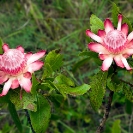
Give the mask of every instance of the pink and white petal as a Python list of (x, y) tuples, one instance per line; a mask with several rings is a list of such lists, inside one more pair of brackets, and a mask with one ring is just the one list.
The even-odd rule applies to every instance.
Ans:
[(26, 78), (29, 78), (29, 80), (32, 76), (33, 75), (29, 72), (27, 72), (22, 75)]
[(133, 49), (133, 38), (129, 43), (127, 42), (128, 43), (127, 46), (129, 49)]
[(3, 44), (2, 49), (3, 47), (4, 52), (6, 52), (9, 48), (8, 44)]
[(22, 46), (18, 46), (16, 49), (20, 50), (23, 54), (24, 52), (24, 48)]
[(29, 64), (34, 62), (41, 58), (45, 55), (46, 51), (44, 50), (42, 50), (36, 53), (31, 56), (30, 57), (27, 62)]
[(99, 54), (99, 58), (102, 60), (104, 60), (110, 56), (109, 54)]
[(30, 92), (31, 90), (32, 85), (30, 79), (29, 78), (21, 77), (21, 79), (19, 81), (20, 86), (27, 92)]
[(114, 57), (114, 59), (117, 65), (118, 66), (122, 68), (124, 68), (124, 65), (121, 59), (121, 55), (118, 55)]
[(0, 54), (0, 60), (1, 58), (3, 54)]
[(126, 49), (124, 52), (124, 54), (132, 55), (133, 53), (133, 49)]
[(127, 58), (131, 56), (127, 54), (126, 54), (121, 55), (125, 58)]
[(96, 52), (100, 54), (109, 54), (109, 53), (106, 49), (106, 48), (101, 45), (102, 44), (92, 42), (88, 44), (88, 48), (92, 51)]
[(128, 33), (128, 26), (125, 22), (124, 24), (122, 24), (121, 30), (125, 35), (126, 37)]
[(127, 40), (130, 41), (133, 39), (133, 31), (128, 35)]
[(103, 39), (106, 34), (104, 30), (98, 30), (98, 36), (99, 36)]
[(86, 35), (90, 37), (94, 40), (100, 43), (104, 42), (103, 41), (102, 38), (93, 33), (89, 30), (86, 30)]
[(32, 73), (35, 71), (40, 70), (44, 64), (42, 61), (36, 61), (28, 65), (28, 71)]
[(32, 52), (29, 52), (25, 54), (25, 58), (28, 60), (33, 54)]
[(17, 79), (16, 79), (12, 81), (11, 88), (14, 89), (19, 87), (19, 83)]
[(110, 19), (106, 19), (104, 22), (105, 32), (107, 33), (112, 30), (114, 30), (114, 28), (112, 22), (111, 23)]
[(0, 84), (1, 84), (8, 80), (8, 76), (5, 75), (5, 76), (0, 77)]
[(117, 30), (121, 31), (122, 18), (122, 15), (120, 13), (118, 16), (118, 21)]
[(126, 57), (125, 59), (122, 55), (121, 59), (123, 63), (127, 70), (132, 70), (132, 69), (129, 65), (126, 59)]
[(113, 60), (113, 57), (109, 56), (111, 57), (105, 59), (103, 62), (102, 67), (101, 66), (102, 71), (107, 71), (111, 65)]
[(12, 80), (10, 78), (4, 85), (2, 92), (0, 95), (1, 96), (3, 96), (7, 94), (11, 86), (12, 82)]

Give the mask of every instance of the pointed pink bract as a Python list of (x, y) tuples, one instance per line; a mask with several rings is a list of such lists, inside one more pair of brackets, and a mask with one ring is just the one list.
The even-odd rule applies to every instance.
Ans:
[(111, 19), (106, 19), (104, 23), (105, 31), (107, 33), (110, 31), (114, 30), (114, 28), (111, 21), (109, 20)]
[(4, 52), (6, 52), (9, 48), (8, 44), (3, 44), (3, 46), (2, 47)]

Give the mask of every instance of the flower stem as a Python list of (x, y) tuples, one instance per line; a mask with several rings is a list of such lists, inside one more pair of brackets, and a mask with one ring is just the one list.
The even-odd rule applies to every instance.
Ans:
[(36, 133), (35, 132), (32, 126), (30, 117), (27, 109), (24, 109), (27, 117), (27, 119), (29, 123), (30, 127), (32, 131), (32, 133)]
[(102, 119), (98, 128), (97, 129), (96, 133), (101, 133), (102, 132), (106, 121), (109, 115), (109, 113), (111, 109), (111, 105), (113, 97), (114, 92), (112, 91), (110, 91), (110, 92), (107, 105), (105, 111), (104, 115)]
[[(111, 105), (113, 97), (114, 92), (110, 90), (108, 91), (110, 91), (108, 99), (108, 102), (105, 109), (104, 115), (102, 119), (98, 128), (97, 129), (96, 133), (100, 133), (103, 132), (103, 129), (107, 119), (109, 115), (111, 109)], [(112, 64), (113, 70), (113, 74), (115, 74), (111, 77), (113, 78), (114, 75), (118, 73), (116, 71), (117, 67), (116, 63), (114, 63)]]

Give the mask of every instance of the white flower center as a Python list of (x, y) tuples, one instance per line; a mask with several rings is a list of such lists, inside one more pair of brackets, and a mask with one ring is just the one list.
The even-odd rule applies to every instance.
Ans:
[(125, 47), (126, 41), (127, 40), (125, 35), (120, 31), (116, 30), (114, 30), (109, 32), (108, 32), (104, 39), (104, 45), (108, 50), (110, 52), (114, 54), (120, 53), (122, 51), (127, 47)]
[(26, 60), (25, 56), (20, 50), (14, 49), (10, 49), (4, 53), (1, 57), (0, 62), (0, 69), (6, 73), (13, 76), (20, 74), (24, 69), (26, 65)]

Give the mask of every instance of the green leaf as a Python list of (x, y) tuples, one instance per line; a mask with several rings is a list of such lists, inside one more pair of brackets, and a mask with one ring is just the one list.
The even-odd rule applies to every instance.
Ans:
[(35, 95), (31, 95), (31, 94), (24, 91), (21, 92), (22, 93), (21, 96), (22, 94), (22, 99), (20, 99), (20, 94), (20, 90), (14, 90), (16, 91), (11, 91), (10, 94), (10, 98), (11, 102), (15, 105), (16, 109), (26, 109), (36, 112), (37, 108), (37, 106), (35, 102), (37, 101), (36, 96)]
[(45, 61), (45, 66), (43, 76), (43, 78), (46, 78), (47, 77), (53, 73), (53, 70), (49, 63), (46, 63)]
[(84, 51), (80, 53), (79, 56), (84, 56), (84, 58), (80, 60), (76, 63), (74, 65), (72, 71), (74, 72), (80, 67), (86, 63), (90, 62), (90, 59), (93, 59), (96, 63), (97, 64), (100, 66), (101, 66), (102, 62), (98, 57), (98, 54), (94, 52), (90, 51)]
[(82, 95), (87, 92), (90, 88), (90, 85), (86, 84), (80, 85), (82, 86), (74, 87), (75, 85), (73, 81), (65, 76), (61, 74), (62, 75), (57, 76), (54, 81), (54, 85), (55, 85), (57, 90), (66, 98), (66, 94), (69, 94), (75, 96)]
[(57, 50), (54, 50), (50, 52), (49, 53), (46, 57), (45, 60), (45, 66), (43, 67), (45, 67), (44, 71), (43, 78), (45, 78), (51, 75), (53, 71), (54, 73), (55, 71), (60, 69), (60, 68), (63, 64), (63, 55), (59, 54)]
[(3, 96), (5, 97), (0, 97), (0, 103), (8, 103), (9, 99), (8, 93), (7, 95)]
[(65, 97), (66, 97), (65, 94), (69, 94), (73, 96), (83, 95), (84, 94), (90, 89), (90, 85), (86, 84), (80, 85), (82, 86), (74, 87), (70, 87), (65, 84), (57, 84), (56, 86), (59, 92)]
[(68, 89), (67, 92), (69, 94), (74, 95), (72, 96), (82, 95), (86, 93), (91, 87), (91, 86), (87, 84), (83, 84), (83, 85), (73, 88)]
[(9, 101), (8, 106), (8, 108), (13, 120), (14, 120), (14, 122), (19, 131), (22, 133), (22, 126), (19, 118), (17, 112), (13, 103)]
[(129, 101), (133, 102), (133, 89), (126, 84), (125, 83), (123, 87), (123, 91), (125, 95), (125, 96)]
[(74, 82), (69, 78), (62, 74), (61, 74), (57, 76), (54, 81), (55, 84), (64, 84), (68, 86), (72, 86), (70, 87), (75, 86)]
[(117, 6), (113, 1), (112, 3), (112, 18), (114, 26), (117, 27), (118, 21), (118, 15), (120, 12), (119, 8)]
[(32, 125), (34, 130), (35, 130), (36, 133), (44, 133), (46, 130), (48, 126), (49, 120), (51, 115), (50, 110), (51, 112), (50, 106), (48, 102), (45, 97), (44, 97), (40, 95), (38, 95), (37, 100), (37, 111), (35, 112), (30, 112), (30, 116)]
[(56, 88), (53, 83), (54, 82), (49, 81), (45, 81), (45, 83), (41, 83), (43, 84), (39, 85), (39, 89), (46, 90), (44, 91), (48, 90), (50, 94), (53, 90), (57, 89)]
[(79, 56), (87, 56), (95, 58), (99, 57), (98, 56), (98, 54), (94, 52), (90, 51), (84, 51), (80, 53)]
[(120, 122), (122, 121), (118, 120), (115, 120), (113, 124), (112, 131), (111, 133), (121, 133), (121, 129)]
[(90, 22), (91, 26), (89, 27), (91, 27), (91, 31), (95, 33), (98, 33), (96, 32), (100, 29), (104, 29), (104, 25), (102, 21), (96, 16), (93, 14), (92, 14), (90, 18)]
[(111, 77), (110, 76), (107, 80), (107, 84), (108, 88), (112, 91), (117, 92), (121, 91), (123, 87), (123, 83), (121, 82), (118, 84), (116, 84), (116, 83), (112, 81)]
[(1, 38), (0, 39), (0, 54), (4, 53), (3, 52), (3, 49), (2, 48), (3, 42)]
[(38, 86), (39, 82), (36, 78), (34, 74), (32, 74), (32, 85), (31, 92), (32, 94), (36, 94), (37, 86)]
[(92, 104), (93, 109), (97, 111), (101, 105), (102, 103), (102, 102), (105, 92), (107, 78), (107, 74), (109, 73), (105, 72), (100, 71), (100, 72), (95, 75), (92, 77), (91, 76), (91, 80), (90, 84), (91, 88), (89, 92), (90, 100), (91, 106)]
[(90, 51), (84, 51), (80, 53), (79, 56), (88, 56), (88, 60), (92, 58), (93, 58), (93, 59), (97, 64), (101, 66), (102, 62), (98, 57), (98, 54), (94, 52)]

